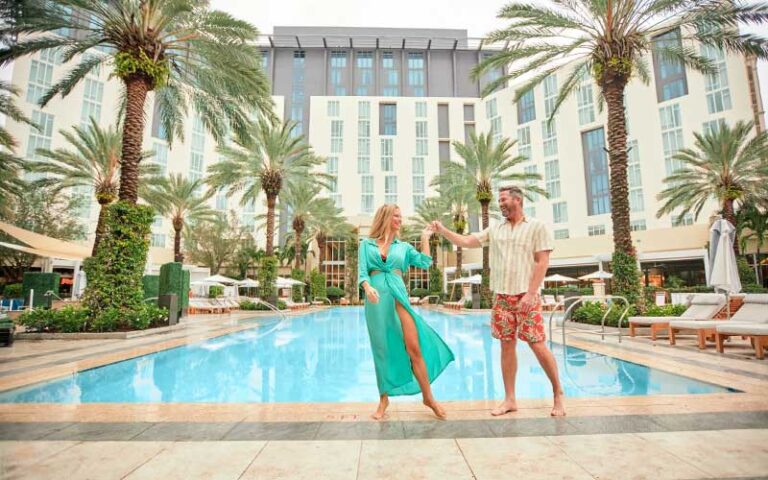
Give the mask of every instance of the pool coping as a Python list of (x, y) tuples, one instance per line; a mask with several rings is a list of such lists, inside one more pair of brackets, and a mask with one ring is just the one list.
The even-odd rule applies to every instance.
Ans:
[[(768, 410), (768, 385), (763, 374), (713, 365), (689, 356), (685, 349), (670, 349), (661, 355), (648, 345), (625, 340), (622, 344), (595, 341), (584, 334), (578, 333), (568, 338), (568, 345), (685, 377), (736, 390), (742, 393), (726, 393), (683, 395), (660, 395), (588, 398), (568, 398), (569, 415), (582, 416), (586, 415), (668, 413), (683, 411), (696, 412), (732, 411), (736, 407), (744, 411)], [(135, 421), (140, 418), (154, 418), (158, 421), (223, 421), (253, 419), (264, 421), (373, 421), (367, 416), (376, 403), (360, 402), (356, 403), (245, 403), (180, 403), (142, 404), (138, 403), (80, 404), (52, 404), (12, 403), (0, 404), (0, 422), (76, 421), (81, 422), (116, 421)], [(261, 321), (248, 324), (227, 326), (178, 338), (160, 340), (149, 345), (131, 346), (105, 354), (97, 353), (72, 361), (62, 360), (60, 364), (38, 368), (33, 367), (0, 378), (0, 392), (55, 379), (93, 368), (234, 333), (262, 327)], [(451, 419), (485, 419), (495, 400), (477, 401), (448, 401), (444, 403)], [(394, 418), (404, 421), (429, 420), (433, 418), (419, 402), (394, 401), (390, 409)], [(520, 410), (514, 415), (518, 418), (548, 416), (549, 400), (519, 400)]]

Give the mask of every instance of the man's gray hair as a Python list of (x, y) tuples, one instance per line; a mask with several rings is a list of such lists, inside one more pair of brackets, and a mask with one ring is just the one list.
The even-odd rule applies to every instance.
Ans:
[(510, 185), (505, 185), (507, 186), (502, 186), (498, 188), (499, 193), (506, 192), (513, 196), (516, 196), (523, 200), (525, 199), (522, 189), (516, 186)]

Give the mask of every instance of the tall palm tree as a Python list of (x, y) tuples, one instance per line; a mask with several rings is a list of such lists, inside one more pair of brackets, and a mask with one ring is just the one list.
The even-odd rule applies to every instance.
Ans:
[[(743, 202), (760, 198), (765, 194), (768, 181), (768, 133), (763, 132), (753, 135), (753, 123), (740, 121), (732, 127), (726, 124), (713, 131), (709, 131), (705, 134), (694, 133), (695, 147), (681, 149), (673, 158), (682, 163), (680, 168), (664, 179), (667, 186), (656, 197), (664, 203), (657, 213), (657, 217), (679, 210), (680, 217), (692, 212), (697, 219), (709, 199), (715, 199), (721, 207), (723, 217), (733, 225), (737, 225), (735, 213), (737, 206)], [(738, 255), (739, 249), (738, 242), (734, 242), (734, 250)]]
[[(608, 153), (610, 165), (610, 184), (615, 263), (624, 256), (623, 265), (636, 265), (630, 225), (627, 174), (627, 133), (624, 106), (626, 85), (635, 75), (647, 84), (651, 80), (646, 58), (650, 52), (661, 60), (704, 73), (717, 73), (713, 62), (690, 46), (692, 40), (734, 53), (754, 55), (762, 59), (768, 58), (768, 42), (764, 38), (739, 32), (738, 24), (762, 24), (768, 21), (768, 11), (763, 3), (747, 5), (735, 1), (667, 0), (544, 0), (535, 4), (526, 1), (514, 0), (501, 9), (497, 17), (509, 21), (508, 25), (489, 34), (487, 42), (500, 42), (505, 45), (503, 49), (480, 63), (473, 72), (477, 76), (489, 70), (509, 67), (506, 72), (487, 86), (483, 93), (487, 94), (506, 82), (536, 73), (521, 83), (514, 96), (516, 101), (549, 76), (561, 69), (564, 63), (571, 62), (572, 70), (562, 84), (551, 115), (555, 114), (564, 100), (574, 93), (582, 81), (591, 75), (598, 86), (603, 100), (607, 106)], [(627, 271), (627, 278), (613, 280), (635, 292), (639, 292), (640, 280), (636, 268)]]
[[(261, 118), (245, 137), (235, 137), (233, 144), (219, 147), (219, 152), (225, 159), (209, 167), (208, 183), (215, 189), (226, 189), (228, 196), (241, 192), (241, 205), (256, 201), (260, 192), (264, 192), (267, 202), (266, 254), (271, 257), (274, 247), (275, 209), (277, 200), (283, 188), (293, 185), (307, 178), (311, 169), (322, 164), (324, 160), (314, 154), (302, 136), (291, 135), (296, 122), (281, 123)], [(314, 180), (320, 180), (317, 185), (324, 185), (323, 180), (326, 174), (313, 174)]]
[[(490, 203), (493, 199), (493, 187), (499, 185), (517, 184), (528, 198), (532, 198), (533, 194), (548, 195), (543, 189), (533, 182), (541, 181), (541, 175), (532, 173), (521, 173), (514, 168), (527, 159), (522, 156), (512, 156), (511, 149), (516, 142), (505, 138), (495, 142), (492, 135), (483, 133), (477, 135), (472, 132), (469, 143), (452, 142), (457, 154), (461, 157), (460, 161), (451, 160), (443, 164), (442, 173), (436, 180), (438, 184), (447, 184), (453, 181), (458, 185), (464, 185), (474, 189), (475, 198), (480, 205), (483, 230), (489, 226)], [(488, 247), (483, 247), (483, 296), (487, 302), (491, 302), (488, 282), (490, 272)]]
[[(25, 185), (19, 173), (26, 167), (26, 162), (21, 158), (13, 154), (19, 144), (8, 131), (5, 125), (0, 125), (0, 213), (10, 205), (10, 196), (20, 197), (23, 193)], [(15, 121), (31, 124), (30, 119), (14, 104), (19, 92), (17, 88), (4, 81), (0, 81), (0, 115), (4, 116)]]
[(322, 188), (318, 185), (305, 181), (286, 187), (281, 194), (280, 203), (288, 208), (292, 217), (294, 261), (294, 268), (299, 270), (303, 251), (302, 245), (305, 231), (314, 231), (316, 226), (321, 225), (341, 215), (341, 211), (330, 198), (319, 198)]
[[(123, 83), (121, 175), (119, 199), (136, 204), (139, 188), (139, 171), (145, 122), (145, 105), (148, 93), (154, 90), (158, 115), (169, 141), (183, 133), (183, 121), (191, 106), (198, 112), (205, 126), (218, 142), (230, 131), (240, 135), (246, 135), (250, 108), (271, 115), (272, 104), (268, 79), (260, 67), (260, 52), (254, 41), (259, 34), (255, 27), (224, 12), (210, 10), (206, 0), (25, 0), (20, 7), (12, 10), (0, 29), (0, 37), (18, 39), (0, 47), (0, 65), (4, 66), (16, 59), (49, 49), (60, 49), (62, 63), (79, 62), (38, 100), (42, 107), (57, 95), (65, 97), (91, 72), (105, 64), (113, 65), (112, 75)], [(63, 37), (59, 32), (65, 28), (70, 34)]]
[(742, 205), (737, 212), (737, 228), (740, 232), (746, 229), (751, 231), (746, 235), (738, 235), (741, 239), (741, 249), (746, 250), (747, 241), (754, 240), (756, 244), (756, 251), (754, 255), (754, 261), (756, 278), (758, 284), (762, 285), (762, 270), (759, 265), (762, 246), (768, 238), (768, 211), (761, 209), (755, 203), (751, 202)]
[[(461, 179), (457, 178), (451, 178), (450, 175), (444, 175), (435, 178), (432, 184), (436, 188), (447, 207), (450, 213), (452, 229), (459, 234), (464, 234), (468, 226), (469, 215), (479, 213), (479, 206), (475, 199), (475, 191), (472, 185), (461, 183)], [(462, 276), (463, 268), (463, 248), (457, 245), (456, 250), (456, 278)]]
[[(410, 226), (420, 230), (422, 230), (434, 221), (438, 221), (447, 223), (449, 221), (448, 208), (442, 198), (434, 197), (432, 198), (427, 198), (418, 205), (415, 210), (415, 215), (410, 218)], [(440, 243), (440, 237), (436, 232), (429, 237), (430, 247), (430, 254), (436, 262), (437, 250)]]
[[(36, 153), (47, 160), (29, 162), (29, 170), (50, 175), (35, 182), (37, 186), (51, 187), (56, 192), (77, 187), (93, 187), (94, 194), (100, 208), (94, 243), (92, 249), (92, 255), (96, 255), (98, 246), (105, 233), (105, 217), (108, 206), (118, 198), (122, 134), (111, 126), (106, 129), (101, 128), (92, 118), (87, 128), (76, 126), (70, 131), (59, 131), (70, 146), (53, 150), (39, 148)], [(153, 164), (142, 164), (139, 168), (141, 180), (145, 180), (159, 172), (158, 166)], [(141, 154), (142, 159), (150, 157), (154, 154), (146, 151)]]
[(152, 206), (162, 215), (171, 219), (174, 231), (174, 262), (183, 262), (184, 258), (181, 248), (181, 239), (185, 226), (202, 221), (215, 221), (218, 213), (209, 207), (208, 201), (215, 191), (210, 190), (201, 194), (204, 184), (202, 179), (192, 180), (179, 173), (170, 175), (166, 178), (162, 178), (152, 183), (143, 195), (147, 202)]

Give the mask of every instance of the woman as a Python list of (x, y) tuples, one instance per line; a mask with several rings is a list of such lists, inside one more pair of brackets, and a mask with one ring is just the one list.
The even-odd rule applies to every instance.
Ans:
[[(400, 209), (395, 205), (384, 205), (377, 210), (369, 237), (361, 242), (359, 253), (359, 282), (366, 294), (365, 315), (372, 348), (380, 400), (378, 407), (372, 418), (379, 420), (385, 418), (389, 396), (408, 395), (422, 392), (423, 401), (440, 420), (446, 417), (445, 412), (433, 397), (430, 385), (454, 358), (453, 353), (440, 337), (410, 306), (402, 275), (411, 266), (427, 269), (431, 264), (433, 259), (425, 253), (419, 253), (410, 243), (398, 241), (398, 236), (402, 220)], [(422, 232), (421, 243), (423, 252), (429, 252), (429, 238), (433, 232), (428, 227)]]

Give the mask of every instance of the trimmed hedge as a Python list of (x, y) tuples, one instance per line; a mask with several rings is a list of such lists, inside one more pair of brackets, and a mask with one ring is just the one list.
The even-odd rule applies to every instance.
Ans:
[(39, 309), (26, 311), (19, 316), (18, 323), (25, 326), (28, 331), (51, 333), (99, 332), (121, 330), (140, 330), (152, 327), (166, 326), (168, 322), (168, 311), (155, 305), (146, 304), (136, 311), (128, 311), (112, 308), (104, 310), (96, 317), (91, 320), (91, 313), (86, 307), (69, 305), (57, 310), (49, 310)]
[(209, 289), (208, 294), (208, 298), (214, 299), (219, 297), (219, 296), (223, 295), (224, 292), (224, 288), (220, 286), (210, 286)]
[(316, 298), (323, 298), (327, 297), (326, 277), (320, 273), (317, 269), (313, 269), (310, 275), (310, 284), (311, 292), (310, 299), (313, 300)]
[(429, 290), (422, 288), (415, 288), (411, 290), (410, 295), (410, 296), (415, 297), (423, 298), (429, 294)]
[(174, 294), (177, 296), (180, 317), (188, 306), (189, 296), (189, 284), (190, 272), (182, 269), (182, 264), (178, 262), (171, 262), (161, 266), (159, 281), (159, 296)]
[[(302, 302), (304, 294), (305, 285), (295, 285), (292, 289), (292, 302)], [(300, 281), (305, 282), (305, 278), (304, 271), (300, 269), (293, 269), (291, 272), (291, 278)]]
[(271, 303), (276, 299), (276, 284), (278, 273), (278, 259), (274, 256), (269, 256), (262, 259), (258, 273), (258, 277), (260, 298)]
[(327, 287), (326, 291), (326, 295), (330, 300), (334, 301), (338, 301), (340, 298), (345, 296), (345, 291), (339, 287), (331, 286), (332, 287)]
[(143, 286), (144, 298), (145, 299), (155, 298), (159, 296), (159, 287), (160, 275), (145, 275), (142, 279)]
[(23, 298), (23, 283), (15, 283), (13, 284), (6, 284), (3, 290), (3, 294), (4, 298), (8, 299), (12, 299)]
[(26, 303), (29, 299), (30, 290), (34, 290), (33, 307), (39, 307), (47, 305), (48, 300), (45, 296), (45, 292), (52, 291), (55, 295), (59, 295), (59, 290), (61, 275), (56, 273), (25, 272), (23, 276), (23, 297)]

